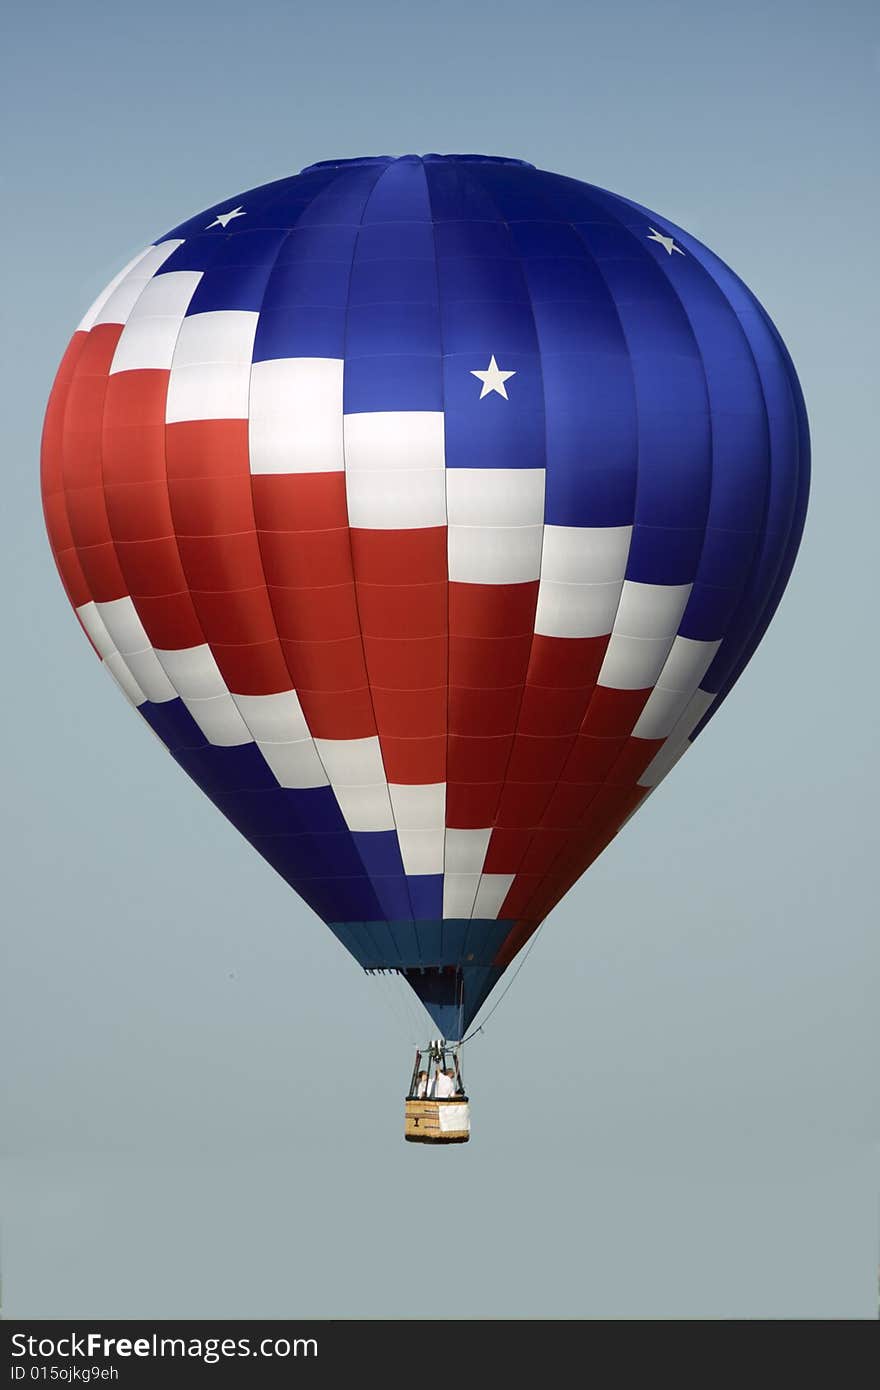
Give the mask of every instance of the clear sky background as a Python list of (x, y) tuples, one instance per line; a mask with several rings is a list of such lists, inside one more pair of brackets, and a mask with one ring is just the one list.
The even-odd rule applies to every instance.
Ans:
[[(2, 1160), (3, 1280), (6, 1316), (422, 1316), (436, 1289), (451, 1316), (752, 1317), (876, 1316), (877, 1222), (877, 621), (877, 198), (878, 17), (869, 0), (743, 0), (738, 4), (492, 0), (153, 1), (148, 5), (34, 0), (7, 12), (3, 175), (5, 467), (2, 515), (4, 803), (3, 810)], [(804, 388), (814, 437), (814, 489), (801, 556), (774, 624), (731, 699), (685, 760), (550, 918), (506, 1000), (464, 1057), (473, 1110), (473, 1142), (438, 1153), (402, 1142), (402, 1100), (416, 1038), (403, 1013), (169, 760), (102, 671), (67, 606), (43, 535), (37, 452), (45, 399), (68, 336), (95, 293), (142, 246), (206, 205), (331, 156), (428, 151), (508, 154), (630, 196), (686, 227), (734, 266), (767, 307), (789, 345)]]

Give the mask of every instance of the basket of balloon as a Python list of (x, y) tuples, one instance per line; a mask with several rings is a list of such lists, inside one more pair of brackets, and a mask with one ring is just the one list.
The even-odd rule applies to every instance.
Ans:
[(405, 1102), (405, 1120), (404, 1137), (409, 1142), (429, 1144), (451, 1144), (468, 1142), (470, 1135), (470, 1105), (462, 1080), (458, 1051), (441, 1040), (434, 1040), (424, 1049), (417, 1049), (410, 1086)]

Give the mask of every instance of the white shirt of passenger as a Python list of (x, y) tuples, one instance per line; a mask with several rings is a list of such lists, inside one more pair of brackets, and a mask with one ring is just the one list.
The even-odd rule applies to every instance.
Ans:
[(435, 1098), (450, 1098), (456, 1093), (456, 1085), (454, 1079), (447, 1076), (443, 1072), (439, 1072), (435, 1077), (434, 1086), (434, 1094)]

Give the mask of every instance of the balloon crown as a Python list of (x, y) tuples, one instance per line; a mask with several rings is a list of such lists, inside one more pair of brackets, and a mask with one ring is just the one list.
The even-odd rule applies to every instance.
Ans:
[(423, 155), (414, 154), (370, 156), (325, 160), (305, 166), (300, 172), (304, 174), (323, 169), (365, 167), (393, 163), (447, 162), (491, 164), (513, 166), (530, 169), (536, 167), (527, 161), (509, 157), (478, 154), (448, 154), (428, 153)]

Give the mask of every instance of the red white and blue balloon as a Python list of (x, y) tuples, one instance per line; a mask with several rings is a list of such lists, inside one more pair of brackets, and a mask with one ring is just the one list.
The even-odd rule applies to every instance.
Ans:
[(458, 1037), (536, 927), (687, 749), (743, 671), (779, 602), (798, 549), (807, 500), (810, 444), (801, 390), (784, 344), (759, 302), (723, 262), (669, 220), (617, 195), (510, 159), (429, 155), (331, 161), (234, 197), (185, 222), (140, 253), (101, 294), (73, 335), (51, 394), (44, 430), (43, 489), (48, 532), (67, 594), (102, 661), (181, 766), (365, 966), (403, 971), (446, 1037)]

